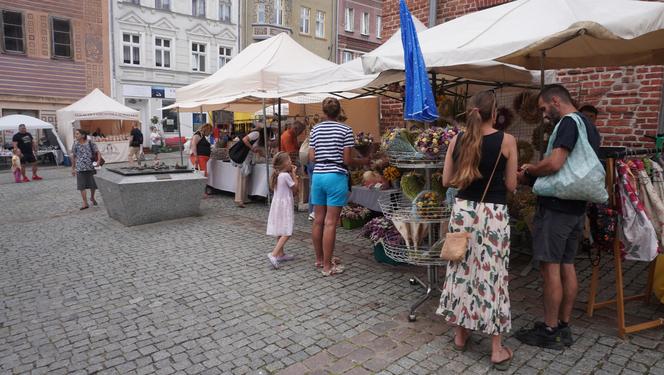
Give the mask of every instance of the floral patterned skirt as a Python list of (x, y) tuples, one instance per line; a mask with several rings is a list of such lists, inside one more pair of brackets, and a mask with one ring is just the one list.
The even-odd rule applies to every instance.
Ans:
[(502, 204), (482, 203), (457, 198), (451, 215), (449, 231), (454, 232), (466, 231), (471, 233), (468, 250), (463, 260), (456, 262), (449, 262), (439, 306), (436, 313), (443, 316), (447, 322), (472, 330), (480, 331), (490, 335), (504, 334), (511, 329), (511, 318), (508, 285), (508, 275), (510, 240), (510, 230), (507, 206)]

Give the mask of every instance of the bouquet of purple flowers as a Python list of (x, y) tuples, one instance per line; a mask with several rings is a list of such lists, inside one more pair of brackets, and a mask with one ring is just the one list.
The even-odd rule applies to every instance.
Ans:
[(372, 135), (369, 133), (359, 132), (355, 137), (355, 144), (359, 146), (370, 145), (374, 143), (374, 139)]
[(386, 242), (390, 244), (398, 244), (402, 242), (401, 236), (390, 219), (388, 219), (383, 216), (379, 216), (371, 220), (366, 224), (364, 226), (362, 232), (363, 237), (370, 239), (373, 243)]
[(447, 151), (450, 142), (454, 136), (458, 134), (459, 130), (455, 127), (448, 127), (443, 128), (439, 127), (432, 127), (421, 132), (417, 138), (415, 143), (415, 147), (419, 153), (420, 152), (429, 158), (435, 159), (443, 156)]

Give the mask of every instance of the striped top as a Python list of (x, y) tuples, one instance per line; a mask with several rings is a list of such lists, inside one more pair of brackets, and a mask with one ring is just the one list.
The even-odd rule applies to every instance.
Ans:
[(347, 170), (343, 166), (343, 149), (349, 147), (353, 147), (355, 143), (353, 132), (351, 128), (344, 124), (332, 121), (324, 121), (315, 125), (311, 133), (310, 142), (310, 148), (314, 148), (316, 165), (313, 173), (338, 173), (347, 174)]

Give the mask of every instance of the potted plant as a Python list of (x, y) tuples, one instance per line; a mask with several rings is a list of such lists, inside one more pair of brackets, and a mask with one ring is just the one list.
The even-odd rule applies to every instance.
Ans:
[(341, 219), (342, 225), (345, 229), (353, 229), (361, 227), (366, 221), (370, 214), (370, 210), (366, 208), (361, 206), (354, 206), (347, 206), (343, 207), (340, 215)]
[(384, 243), (396, 245), (402, 242), (401, 236), (390, 219), (380, 216), (369, 221), (363, 228), (362, 235), (373, 243), (373, 250), (374, 258), (379, 262), (394, 265), (403, 264), (390, 258), (385, 254), (384, 247)]

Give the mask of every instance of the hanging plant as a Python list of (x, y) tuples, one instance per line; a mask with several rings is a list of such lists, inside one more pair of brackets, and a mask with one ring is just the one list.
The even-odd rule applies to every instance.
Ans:
[(537, 101), (538, 100), (536, 95), (527, 91), (524, 91), (515, 97), (513, 104), (513, 108), (526, 123), (531, 124), (537, 124), (540, 120), (540, 112), (538, 108)]
[(498, 108), (497, 113), (496, 122), (493, 127), (498, 130), (506, 131), (512, 123), (513, 119), (513, 115), (512, 111), (508, 108), (503, 106), (503, 107)]

